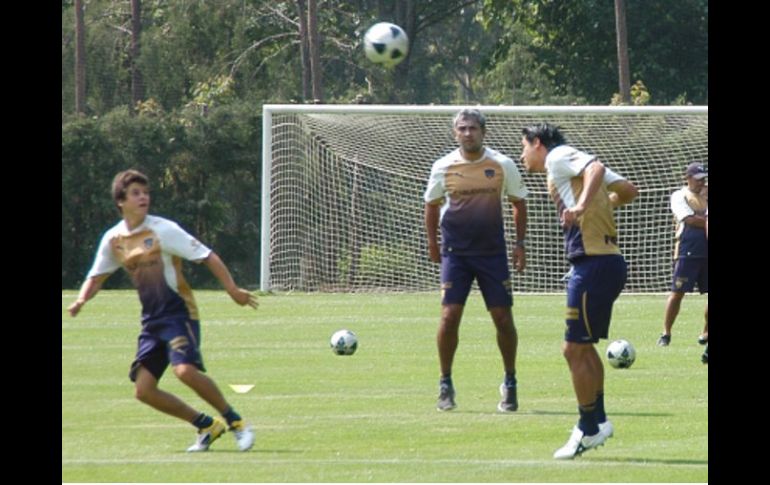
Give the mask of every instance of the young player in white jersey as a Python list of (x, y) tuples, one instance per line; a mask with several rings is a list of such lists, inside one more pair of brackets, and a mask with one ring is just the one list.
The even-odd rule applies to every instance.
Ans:
[[(206, 265), (237, 304), (257, 307), (256, 297), (235, 284), (229, 271), (218, 255), (170, 220), (148, 214), (150, 203), (149, 182), (145, 175), (135, 170), (126, 170), (115, 175), (112, 187), (113, 198), (123, 218), (102, 237), (94, 262), (76, 300), (67, 309), (74, 318), (89, 300), (95, 296), (109, 276), (122, 266), (129, 274), (138, 292), (142, 307), (142, 326), (138, 341), (138, 350), (128, 375), (135, 384), (135, 396), (142, 402), (160, 411), (189, 422), (198, 429), (196, 441), (186, 450), (190, 452), (206, 451), (212, 443), (229, 428), (234, 434), (238, 448), (245, 452), (254, 444), (254, 432), (227, 402), (215, 382), (203, 373), (205, 369), (199, 347), (200, 337), (200, 322), (192, 291), (182, 275), (182, 260), (186, 259)], [(158, 388), (158, 382), (170, 363), (177, 378), (192, 389), (222, 415), (225, 421), (196, 410), (176, 396)]]

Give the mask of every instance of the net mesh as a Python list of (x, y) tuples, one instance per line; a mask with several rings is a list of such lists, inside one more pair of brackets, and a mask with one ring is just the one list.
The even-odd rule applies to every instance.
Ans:
[[(451, 113), (416, 113), (316, 112), (272, 113), (269, 218), (269, 265), (269, 283), (262, 289), (314, 291), (423, 291), (439, 288), (439, 267), (429, 261), (423, 218), (423, 194), (433, 161), (457, 147), (451, 133)], [(484, 112), (488, 118), (485, 144), (517, 160), (521, 150), (521, 127), (544, 121), (560, 126), (570, 145), (597, 156), (609, 167), (635, 183), (641, 194), (633, 203), (616, 211), (620, 246), (630, 268), (626, 291), (657, 292), (668, 290), (671, 278), (674, 224), (669, 205), (670, 192), (682, 186), (684, 167), (693, 160), (708, 164), (708, 110), (673, 112), (573, 113)], [(520, 167), (528, 190), (527, 268), (523, 274), (514, 273), (513, 286), (515, 292), (563, 292), (563, 275), (569, 270), (556, 210), (545, 188), (545, 174), (528, 174)], [(507, 242), (515, 239), (510, 203), (505, 202), (505, 226)]]

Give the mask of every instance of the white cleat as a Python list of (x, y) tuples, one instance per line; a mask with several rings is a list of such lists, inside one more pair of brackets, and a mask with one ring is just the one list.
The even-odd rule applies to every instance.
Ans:
[(238, 447), (240, 451), (247, 451), (253, 446), (255, 439), (255, 434), (250, 426), (239, 421), (232, 424), (234, 425), (230, 428), (234, 435)]
[(606, 434), (613, 431), (611, 425), (605, 426), (604, 431), (600, 428), (599, 432), (594, 435), (586, 436), (582, 430), (576, 425), (573, 429), (571, 435), (566, 444), (555, 452), (553, 456), (556, 459), (572, 459), (587, 450), (603, 445), (610, 435)]
[(223, 434), (226, 432), (226, 427), (225, 423), (215, 417), (212, 423), (209, 427), (199, 430), (196, 440), (187, 450), (187, 452), (204, 452), (208, 450), (211, 444)]
[(614, 433), (614, 428), (612, 422), (608, 420), (602, 423), (598, 423), (599, 428), (601, 433), (605, 434), (608, 438), (613, 437)]

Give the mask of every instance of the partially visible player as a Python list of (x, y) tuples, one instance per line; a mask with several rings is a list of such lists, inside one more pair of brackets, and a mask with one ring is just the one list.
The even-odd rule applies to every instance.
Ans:
[[(708, 364), (708, 347), (709, 345), (707, 340), (706, 345), (704, 351), (701, 357), (701, 359), (702, 363), (707, 364)], [(708, 240), (708, 208), (705, 213), (705, 231), (706, 237)]]
[[(686, 167), (685, 176), (686, 186), (673, 192), (670, 199), (670, 207), (677, 221), (673, 276), (671, 291), (667, 300), (664, 317), (663, 332), (656, 343), (660, 346), (670, 345), (672, 327), (680, 311), (681, 303), (685, 293), (694, 291), (696, 283), (701, 294), (708, 293), (708, 242), (705, 231), (705, 213), (709, 204), (704, 189), (706, 185), (707, 170), (701, 163), (693, 162)], [(703, 331), (697, 341), (704, 346), (708, 341), (708, 303), (705, 309)]]
[(613, 209), (633, 201), (638, 194), (636, 186), (608, 168), (596, 157), (569, 146), (558, 127), (544, 123), (523, 128), (521, 160), (528, 172), (547, 172), (547, 184), (551, 197), (556, 204), (563, 230), (567, 258), (572, 266), (567, 285), (566, 328), (562, 350), (568, 364), (578, 404), (579, 420), (566, 444), (554, 452), (555, 459), (571, 459), (587, 450), (600, 446), (613, 434), (613, 425), (607, 418), (604, 406), (604, 366), (595, 345), (600, 339), (607, 339), (613, 304), (625, 285), (627, 274), (627, 266), (618, 246), (617, 233)]
[[(123, 219), (106, 232), (102, 238), (92, 267), (76, 299), (67, 309), (74, 318), (87, 302), (97, 294), (106, 279), (121, 266), (128, 272), (138, 291), (142, 307), (142, 324), (135, 361), (131, 365), (129, 376), (135, 384), (135, 396), (142, 402), (158, 410), (188, 422), (198, 429), (197, 441), (186, 450), (192, 452), (204, 451), (229, 428), (233, 432), (239, 449), (246, 452), (254, 443), (254, 432), (227, 402), (215, 382), (206, 375), (199, 346), (200, 328), (197, 309), (192, 292), (181, 271), (183, 259), (205, 264), (237, 304), (257, 307), (256, 297), (235, 284), (229, 271), (218, 255), (170, 220), (148, 214), (150, 203), (149, 181), (145, 175), (135, 170), (126, 170), (115, 175), (112, 187), (113, 198)], [(178, 379), (191, 388), (222, 415), (226, 422), (194, 409), (176, 396), (158, 388), (158, 382), (170, 362)]]
[[(442, 305), (437, 340), (441, 372), (437, 410), (446, 411), (456, 408), (455, 391), (451, 375), (454, 356), (458, 346), (459, 330), (464, 308), (472, 283), (476, 280), (497, 331), (497, 343), (502, 357), (505, 374), (499, 389), (502, 397), (497, 407), (500, 412), (515, 412), (518, 408), (516, 370), (517, 334), (512, 315), (513, 299), (503, 220), (503, 201), (511, 202), (517, 239), (512, 250), (514, 268), (520, 273), (525, 269), (526, 201), (528, 191), (513, 160), (483, 145), (486, 129), (486, 118), (477, 109), (462, 109), (453, 119), (453, 134), (460, 147), (434, 162), (424, 195), (424, 214), (430, 260), (441, 265), (441, 283)], [(439, 226), (441, 231), (441, 248), (438, 241)]]

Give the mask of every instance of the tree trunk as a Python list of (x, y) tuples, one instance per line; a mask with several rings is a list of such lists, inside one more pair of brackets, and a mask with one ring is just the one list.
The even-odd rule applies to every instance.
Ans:
[(131, 44), (130, 48), (131, 62), (131, 83), (132, 105), (132, 112), (136, 107), (138, 102), (144, 100), (144, 86), (141, 72), (138, 66), (138, 60), (140, 53), (141, 17), (141, 0), (131, 0)]
[(309, 51), (308, 28), (308, 15), (305, 0), (297, 0), (297, 4), (299, 24), (300, 45), (302, 82), (302, 101), (305, 102), (311, 99), (311, 69)]
[(320, 41), (317, 22), (317, 0), (308, 0), (308, 28), (309, 40), (310, 62), (312, 78), (312, 94), (314, 103), (323, 103), (322, 78), (322, 70), (320, 60)]
[(75, 64), (75, 113), (80, 114), (85, 114), (85, 85), (86, 65), (85, 57), (86, 53), (85, 44), (85, 30), (83, 4), (83, 0), (75, 0), (74, 4), (75, 8), (75, 21), (76, 41)]
[(624, 104), (630, 104), (630, 81), (626, 21), (626, 13), (625, 0), (615, 0), (615, 16), (616, 24), (617, 46), (618, 65), (619, 75), (619, 85), (621, 100)]

